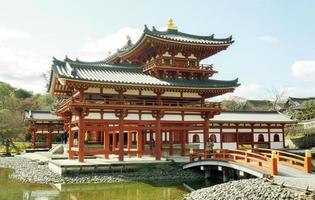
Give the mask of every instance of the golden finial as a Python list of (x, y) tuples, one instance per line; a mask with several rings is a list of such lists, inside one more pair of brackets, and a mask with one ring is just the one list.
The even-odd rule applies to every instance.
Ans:
[(176, 24), (174, 24), (172, 19), (170, 18), (168, 21), (167, 26), (168, 30), (177, 30), (177, 26), (174, 25)]

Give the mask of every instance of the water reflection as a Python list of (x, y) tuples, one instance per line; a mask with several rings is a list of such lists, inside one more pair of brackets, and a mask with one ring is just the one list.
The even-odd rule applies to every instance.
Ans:
[(52, 185), (30, 184), (26, 184), (9, 178), (9, 176), (12, 172), (12, 170), (0, 168), (0, 199), (3, 200), (76, 200), (121, 200), (119, 199), (128, 200), (145, 200), (149, 199), (156, 200), (173, 200), (182, 199), (187, 192), (180, 181), (176, 182), (171, 182), (167, 181), (161, 182), (137, 182), (125, 183), (103, 184), (64, 184)]
[(175, 182), (167, 184), (168, 183), (160, 184), (162, 183), (157, 184), (151, 183), (134, 182), (130, 183), (126, 183), (104, 184), (65, 184), (56, 186), (62, 191), (60, 195), (62, 198), (60, 199), (83, 200), (91, 199), (96, 200), (102, 200), (106, 199), (115, 200), (115, 199), (138, 200), (154, 199), (161, 200), (170, 200), (181, 199), (186, 192), (183, 186), (179, 183), (175, 183)]

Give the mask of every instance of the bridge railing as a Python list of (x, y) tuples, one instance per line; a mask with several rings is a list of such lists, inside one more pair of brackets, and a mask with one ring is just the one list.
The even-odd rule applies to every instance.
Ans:
[(299, 170), (303, 171), (307, 173), (312, 173), (312, 159), (311, 152), (307, 150), (306, 152), (305, 150), (305, 156), (302, 156), (287, 152), (283, 151), (275, 150), (271, 149), (255, 148), (257, 149), (253, 149), (253, 152), (263, 155), (266, 157), (270, 158), (273, 151), (276, 152), (277, 156), (277, 160), (280, 164), (295, 168)]
[(238, 150), (219, 149), (221, 150), (215, 150), (211, 153), (202, 151), (203, 152), (197, 151), (195, 153), (195, 150), (190, 151), (190, 159), (191, 161), (202, 160), (217, 160), (230, 161), (235, 162), (254, 167), (272, 175), (277, 175), (278, 173), (277, 159), (275, 155), (271, 157), (265, 156), (264, 155), (248, 151)]

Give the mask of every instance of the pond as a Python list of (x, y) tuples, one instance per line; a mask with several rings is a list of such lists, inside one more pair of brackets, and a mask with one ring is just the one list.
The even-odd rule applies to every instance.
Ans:
[[(0, 199), (3, 200), (58, 200), (129, 200), (172, 200), (183, 199), (183, 196), (188, 192), (183, 185), (184, 181), (164, 181), (142, 182), (116, 183), (90, 184), (58, 184), (52, 185), (32, 184), (22, 183), (19, 181), (9, 178), (9, 176), (13, 171), (9, 169), (0, 168)], [(203, 180), (197, 180), (186, 182), (186, 184), (195, 189), (213, 185), (217, 183)]]

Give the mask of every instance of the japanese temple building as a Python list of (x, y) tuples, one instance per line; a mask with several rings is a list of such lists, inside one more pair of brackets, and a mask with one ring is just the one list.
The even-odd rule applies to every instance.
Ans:
[[(219, 103), (206, 102), (206, 99), (234, 91), (235, 88), (239, 86), (238, 79), (230, 80), (216, 80), (211, 77), (217, 72), (212, 65), (201, 64), (202, 60), (228, 48), (234, 42), (231, 37), (220, 39), (210, 36), (199, 36), (180, 32), (171, 20), (167, 24), (167, 31), (159, 31), (154, 28), (150, 29), (145, 26), (143, 33), (139, 40), (134, 44), (128, 39), (127, 44), (113, 54), (102, 61), (88, 62), (67, 58), (63, 60), (53, 59), (49, 88), (50, 93), (61, 99), (56, 114), (63, 118), (66, 130), (69, 134), (69, 159), (73, 159), (76, 154), (79, 161), (84, 162), (84, 155), (103, 154), (105, 158), (109, 158), (109, 154), (116, 154), (121, 162), (125, 155), (132, 156), (152, 155), (159, 161), (163, 155), (171, 156), (175, 154), (186, 155), (190, 148), (206, 150), (207, 145), (205, 141), (214, 140), (217, 148), (241, 148), (241, 145), (248, 145), (265, 144), (269, 147), (283, 148), (283, 124), (290, 122), (283, 119), (277, 120), (260, 122), (257, 128), (254, 122), (237, 121), (233, 122), (222, 121), (223, 115), (218, 115), (223, 111)], [(253, 132), (254, 128), (262, 129), (262, 132)], [(260, 138), (262, 133), (264, 140)]]
[(29, 124), (28, 129), (29, 133), (31, 133), (32, 137), (31, 144), (33, 149), (38, 148), (48, 148), (48, 149), (52, 148), (52, 144), (54, 137), (55, 137), (59, 134), (65, 133), (64, 132), (64, 124), (63, 119), (55, 115), (54, 115), (49, 111), (44, 111), (26, 110), (24, 114), (24, 118), (28, 123)]

